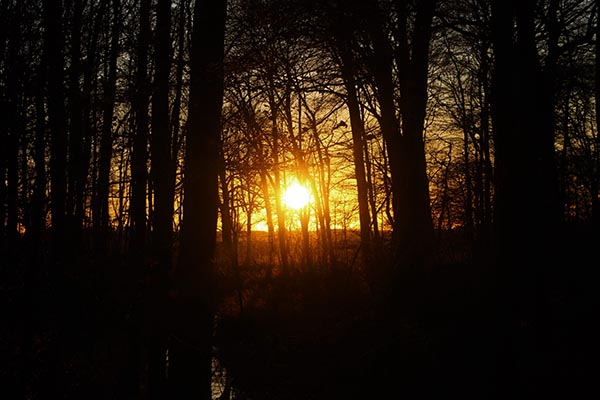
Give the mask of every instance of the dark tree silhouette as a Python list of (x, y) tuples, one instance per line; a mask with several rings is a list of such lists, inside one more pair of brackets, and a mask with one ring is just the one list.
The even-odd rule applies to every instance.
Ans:
[(437, 2), (433, 0), (422, 0), (416, 2), (412, 32), (408, 31), (407, 12), (405, 2), (398, 2), (397, 10), (399, 17), (396, 40), (398, 44), (395, 55), (400, 88), (400, 113), (402, 120), (402, 134), (399, 140), (399, 153), (390, 153), (390, 158), (398, 158), (399, 168), (397, 172), (400, 175), (392, 178), (398, 181), (397, 189), (394, 193), (394, 234), (397, 234), (400, 268), (416, 266), (422, 268), (424, 263), (431, 262), (430, 256), (432, 251), (433, 231), (423, 133), (426, 113), (429, 57), (429, 50), (432, 33), (432, 22)]
[(211, 372), (213, 319), (215, 311), (215, 273), (213, 259), (216, 242), (216, 226), (219, 200), (218, 195), (218, 180), (219, 148), (223, 94), (223, 67), (225, 22), (227, 1), (223, 0), (215, 1), (197, 0), (195, 4), (190, 59), (191, 64), (190, 87), (186, 141), (183, 226), (180, 258), (175, 273), (175, 287), (178, 295), (175, 303), (173, 328), (174, 336), (170, 349), (170, 379), (173, 385), (173, 397), (178, 398), (194, 397), (207, 400), (211, 399)]
[(337, 54), (339, 61), (339, 67), (346, 91), (346, 99), (352, 132), (353, 144), (354, 167), (356, 176), (362, 251), (366, 258), (370, 257), (371, 247), (371, 237), (370, 218), (368, 198), (368, 185), (366, 176), (364, 156), (366, 149), (364, 126), (361, 113), (356, 80), (358, 66), (354, 50), (356, 43), (352, 38), (351, 24), (346, 20), (350, 18), (356, 22), (357, 15), (356, 11), (348, 13), (343, 12), (347, 5), (334, 2), (334, 14), (328, 17), (333, 23), (334, 50)]
[(149, 348), (149, 380), (151, 395), (158, 399), (166, 396), (165, 380), (167, 375), (165, 362), (168, 332), (165, 322), (167, 317), (166, 305), (172, 254), (173, 184), (171, 161), (171, 132), (169, 128), (169, 81), (171, 62), (171, 39), (170, 35), (171, 19), (171, 0), (160, 0), (157, 4), (157, 16), (155, 32), (155, 48), (154, 59), (155, 67), (152, 100), (152, 131), (150, 143), (151, 155), (151, 174), (154, 198), (153, 229), (151, 242), (155, 253), (156, 265), (151, 273), (153, 277), (153, 285), (150, 289), (148, 305), (148, 313), (151, 319), (151, 330)]
[(131, 243), (134, 253), (142, 254), (146, 238), (147, 228), (147, 214), (146, 210), (147, 194), (147, 172), (149, 124), (149, 98), (148, 71), (148, 54), (150, 42), (150, 0), (139, 0), (139, 27), (137, 47), (136, 78), (136, 91), (134, 100), (136, 121), (136, 131), (133, 141), (131, 164), (131, 204), (130, 208), (132, 237)]
[[(595, 1), (596, 11), (596, 28), (595, 35), (596, 39), (595, 56), (595, 99), (600, 99), (600, 1)], [(600, 226), (600, 180), (593, 180), (592, 199), (592, 216), (596, 226)], [(596, 110), (595, 108), (596, 116), (596, 126), (600, 128), (600, 101), (595, 102)], [(596, 155), (596, 161), (593, 168), (596, 172), (600, 171), (600, 156)], [(598, 131), (596, 135), (595, 145), (597, 153), (600, 146), (600, 134)]]
[(83, 0), (76, 0), (72, 2), (70, 13), (70, 64), (68, 74), (68, 101), (69, 133), (68, 179), (67, 213), (69, 220), (69, 229), (74, 241), (81, 241), (81, 225), (85, 207), (84, 192), (87, 176), (87, 171), (84, 167), (83, 116), (80, 80), (82, 72), (81, 53), (82, 19), (85, 4)]
[(171, 155), (171, 132), (169, 128), (170, 115), (169, 110), (169, 80), (172, 54), (171, 43), (171, 0), (162, 0), (157, 3), (157, 19), (155, 33), (155, 47), (154, 58), (155, 68), (152, 99), (152, 132), (150, 144), (151, 148), (151, 174), (153, 182), (154, 200), (153, 236), (152, 242), (159, 261), (159, 267), (165, 275), (170, 268), (171, 260), (174, 179)]
[(495, 61), (494, 67), (493, 124), (495, 155), (495, 217), (497, 248), (496, 270), (499, 346), (499, 375), (498, 390), (506, 394), (537, 389), (541, 383), (533, 377), (519, 374), (518, 366), (527, 351), (540, 356), (544, 350), (547, 321), (543, 282), (547, 270), (553, 263), (551, 259), (560, 255), (546, 251), (548, 246), (554, 247), (560, 216), (557, 205), (553, 140), (553, 130), (549, 128), (552, 110), (537, 53), (534, 28), (534, 1), (512, 2), (494, 1), (492, 5), (492, 37)]
[(117, 86), (117, 61), (120, 50), (120, 40), (122, 19), (121, 14), (121, 0), (112, 0), (111, 24), (110, 47), (106, 61), (108, 74), (105, 78), (104, 85), (104, 98), (102, 110), (102, 122), (98, 163), (97, 182), (95, 197), (95, 206), (93, 210), (93, 221), (96, 232), (96, 247), (99, 254), (105, 255), (108, 250), (110, 225), (109, 212), (110, 176), (113, 153), (113, 141), (114, 137), (113, 126), (113, 121), (115, 109), (115, 99)]
[(51, 152), (50, 161), (52, 229), (53, 245), (53, 256), (56, 263), (53, 267), (60, 276), (62, 272), (65, 247), (66, 190), (67, 140), (65, 106), (63, 84), (63, 71), (64, 65), (63, 52), (62, 15), (61, 1), (48, 0), (44, 1), (45, 45), (44, 51), (47, 64), (48, 128), (49, 126)]

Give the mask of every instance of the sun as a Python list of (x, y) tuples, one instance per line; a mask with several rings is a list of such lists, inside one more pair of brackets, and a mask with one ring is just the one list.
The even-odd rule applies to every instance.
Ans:
[(295, 182), (288, 186), (283, 195), (283, 200), (286, 206), (292, 209), (297, 210), (301, 209), (306, 206), (311, 202), (311, 195), (309, 190), (305, 187), (301, 185), (297, 182)]

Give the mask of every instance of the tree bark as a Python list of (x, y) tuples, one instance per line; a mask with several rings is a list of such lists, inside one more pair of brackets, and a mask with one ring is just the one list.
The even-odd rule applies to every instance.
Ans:
[(280, 143), (277, 115), (278, 111), (277, 103), (275, 97), (273, 79), (272, 73), (269, 77), (269, 87), (268, 102), (271, 115), (271, 132), (273, 151), (273, 189), (275, 196), (275, 212), (277, 216), (277, 224), (278, 228), (277, 232), (278, 240), (281, 271), (287, 274), (289, 265), (288, 258), (287, 236), (285, 222), (286, 215), (281, 200), (281, 181), (279, 159)]
[(171, 23), (171, 0), (159, 0), (157, 7), (157, 22), (155, 36), (155, 70), (153, 88), (152, 105), (151, 164), (151, 174), (153, 182), (154, 194), (153, 247), (156, 252), (160, 270), (167, 271), (171, 268), (172, 229), (174, 184), (171, 153), (171, 132), (169, 128), (169, 80), (172, 56), (170, 31)]
[(61, 353), (64, 340), (67, 299), (65, 279), (66, 249), (65, 233), (66, 229), (66, 203), (67, 141), (63, 70), (64, 65), (63, 50), (62, 16), (63, 12), (60, 0), (44, 0), (43, 5), (44, 45), (44, 59), (46, 60), (48, 125), (50, 137), (50, 176), (51, 186), (50, 201), (52, 230), (51, 237), (51, 265), (49, 273), (51, 286), (56, 294), (52, 301), (57, 314), (57, 338), (49, 350), (49, 354), (52, 372), (42, 379), (42, 391), (50, 398), (58, 397), (64, 382), (63, 378)]
[(73, 0), (71, 14), (70, 51), (70, 66), (68, 75), (69, 85), (68, 96), (69, 110), (69, 142), (68, 179), (67, 213), (69, 220), (69, 230), (72, 235), (72, 239), (76, 243), (81, 240), (82, 219), (76, 216), (83, 215), (83, 194), (86, 177), (86, 171), (83, 167), (84, 148), (83, 141), (83, 115), (81, 89), (79, 82), (82, 70), (81, 63), (81, 39), (82, 29), (81, 22), (85, 4), (83, 0)]
[(214, 270), (213, 259), (216, 242), (216, 229), (218, 209), (218, 176), (219, 148), (223, 94), (223, 68), (226, 1), (197, 0), (194, 9), (194, 24), (191, 47), (191, 76), (186, 149), (184, 215), (180, 258), (175, 274), (177, 297), (174, 313), (174, 339), (170, 349), (170, 376), (174, 398), (193, 398), (211, 400), (211, 374), (213, 318), (215, 310)]
[[(6, 190), (6, 159), (7, 155), (6, 150), (7, 130), (7, 126), (0, 126), (0, 254), (3, 255), (6, 249)], [(0, 66), (4, 67), (6, 64), (5, 48), (6, 49), (8, 33), (8, 21), (10, 17), (9, 9), (9, 2), (0, 2)], [(5, 106), (7, 93), (0, 93), (1, 99), (1, 103), (0, 112), (3, 119), (6, 119), (8, 114)], [(6, 80), (6, 76), (2, 76), (2, 80)]]
[(96, 249), (100, 255), (105, 255), (108, 250), (108, 243), (110, 230), (109, 211), (110, 179), (111, 166), (113, 150), (113, 132), (112, 128), (115, 104), (117, 73), (117, 60), (119, 52), (119, 41), (121, 25), (121, 7), (120, 0), (113, 0), (112, 27), (110, 47), (107, 61), (108, 63), (108, 73), (104, 85), (104, 100), (100, 144), (96, 199), (93, 220), (96, 233)]
[[(353, 141), (353, 156), (355, 176), (357, 184), (360, 229), (361, 235), (361, 248), (362, 254), (368, 258), (370, 255), (370, 249), (371, 235), (367, 179), (366, 179), (364, 155), (366, 150), (365, 141), (364, 123), (361, 117), (359, 103), (354, 75), (354, 63), (351, 55), (348, 50), (344, 48), (340, 50), (341, 70), (347, 95), (347, 103), (350, 119), (351, 129)], [(339, 46), (345, 46), (344, 43)]]
[[(595, 35), (596, 39), (595, 50), (595, 103), (596, 125), (596, 138), (595, 142), (596, 148), (596, 156), (594, 161), (595, 171), (600, 171), (600, 150), (600, 18), (600, 0), (596, 0), (596, 28)], [(596, 227), (600, 227), (600, 182), (597, 178), (593, 183), (592, 198), (592, 218), (593, 222)]]
[[(390, 158), (399, 157), (398, 184), (394, 193), (395, 202), (394, 217), (394, 230), (399, 248), (397, 254), (398, 262), (408, 268), (413, 267), (422, 268), (432, 255), (433, 231), (423, 133), (426, 113), (429, 57), (429, 48), (432, 32), (432, 20), (436, 5), (436, 0), (422, 0), (417, 3), (415, 19), (410, 44), (410, 56), (401, 48), (397, 56), (398, 64), (405, 71), (400, 73), (400, 110), (402, 121), (402, 134), (399, 146), (400, 153), (394, 154), (390, 153)], [(400, 43), (406, 43), (407, 37), (400, 39)]]
[(66, 118), (63, 85), (63, 64), (62, 8), (59, 0), (45, 0), (44, 5), (45, 43), (45, 57), (47, 64), (48, 128), (49, 126), (51, 152), (50, 161), (52, 227), (54, 268), (59, 275), (63, 267), (65, 222), (66, 216), (66, 183), (67, 147)]
[(6, 240), (7, 264), (14, 268), (16, 261), (16, 254), (19, 235), (18, 227), (19, 203), (18, 199), (19, 177), (19, 166), (18, 159), (20, 138), (24, 135), (23, 117), (20, 113), (21, 93), (21, 71), (23, 67), (22, 57), (20, 50), (23, 45), (21, 36), (22, 2), (14, 6), (9, 29), (9, 41), (7, 58), (6, 107), (8, 118), (6, 122), (7, 132), (5, 139), (5, 148), (6, 188), (7, 192), (6, 203)]
[(544, 271), (554, 263), (550, 260), (560, 255), (546, 250), (549, 246), (555, 250), (555, 235), (560, 222), (553, 147), (554, 124), (553, 119), (554, 105), (542, 72), (535, 43), (533, 1), (510, 2), (494, 1), (492, 5), (492, 37), (495, 60), (495, 71), (493, 83), (493, 125), (495, 153), (495, 213), (494, 218), (496, 241), (496, 297), (498, 332), (499, 389), (504, 395), (539, 390), (541, 382), (530, 374), (538, 374), (543, 365), (535, 365), (536, 371), (519, 372), (519, 368), (530, 357), (542, 359), (547, 323), (543, 285)]
[(145, 244), (147, 227), (147, 215), (146, 211), (147, 193), (147, 174), (149, 117), (148, 113), (149, 107), (149, 94), (147, 65), (148, 61), (148, 50), (150, 39), (150, 12), (151, 0), (139, 0), (140, 23), (137, 46), (136, 79), (136, 94), (133, 103), (135, 108), (136, 126), (136, 131), (133, 141), (131, 164), (131, 201), (130, 212), (132, 237), (131, 242), (133, 252), (138, 258), (142, 255)]
[(171, 134), (169, 127), (169, 81), (171, 62), (171, 0), (159, 0), (157, 4), (154, 63), (155, 65), (152, 100), (152, 131), (150, 139), (151, 161), (151, 175), (154, 198), (154, 208), (151, 241), (156, 262), (155, 266), (150, 272), (152, 284), (148, 288), (147, 310), (150, 325), (149, 360), (148, 377), (151, 397), (157, 399), (166, 396), (165, 387), (167, 372), (166, 362), (168, 331), (165, 327), (167, 323), (167, 294), (169, 286), (169, 275), (172, 265), (172, 239), (173, 203), (174, 189), (172, 183)]
[(92, 223), (95, 219), (96, 201), (95, 193), (96, 185), (96, 170), (90, 171), (90, 166), (92, 163), (92, 149), (93, 137), (97, 129), (96, 109), (97, 107), (96, 97), (98, 81), (96, 77), (98, 69), (98, 57), (97, 52), (100, 32), (106, 11), (109, 5), (105, 0), (99, 4), (97, 10), (92, 3), (89, 12), (95, 19), (86, 48), (87, 57), (83, 65), (82, 108), (83, 118), (82, 135), (83, 133), (82, 166), (82, 173), (87, 184), (88, 176), (91, 175), (91, 187), (90, 194), (84, 191), (80, 200), (81, 204), (76, 209), (76, 214), (75, 219), (83, 225), (83, 219), (86, 212), (88, 197), (91, 201)]
[(186, 43), (187, 32), (186, 29), (186, 11), (188, 8), (188, 0), (184, 0), (179, 6), (178, 35), (177, 57), (175, 73), (175, 92), (171, 115), (171, 127), (172, 153), (171, 157), (173, 161), (172, 164), (172, 172), (175, 178), (179, 165), (178, 161), (183, 137), (181, 134), (181, 110), (183, 91), (183, 82), (185, 62), (185, 55), (187, 54)]

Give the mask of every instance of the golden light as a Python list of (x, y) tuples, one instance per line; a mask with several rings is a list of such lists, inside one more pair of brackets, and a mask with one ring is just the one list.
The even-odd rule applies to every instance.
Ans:
[(311, 195), (308, 189), (297, 182), (293, 182), (292, 184), (288, 186), (283, 195), (283, 200), (286, 206), (291, 209), (298, 210), (308, 205), (311, 201)]

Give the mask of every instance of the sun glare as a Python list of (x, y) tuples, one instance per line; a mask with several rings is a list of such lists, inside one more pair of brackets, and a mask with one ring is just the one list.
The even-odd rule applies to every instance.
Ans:
[(301, 185), (296, 181), (286, 188), (283, 196), (283, 200), (285, 204), (288, 208), (298, 210), (308, 205), (311, 201), (311, 196), (309, 190), (305, 187)]

